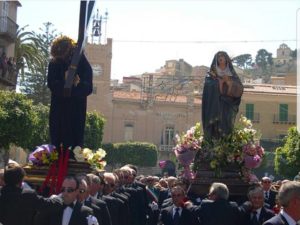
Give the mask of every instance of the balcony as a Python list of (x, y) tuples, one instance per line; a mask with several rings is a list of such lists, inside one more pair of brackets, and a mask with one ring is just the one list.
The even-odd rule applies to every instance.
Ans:
[(9, 17), (5, 16), (0, 16), (0, 38), (2, 38), (10, 42), (14, 42), (16, 38), (16, 36), (18, 25), (12, 20)]
[(273, 123), (276, 124), (296, 124), (296, 115), (294, 114), (288, 114), (287, 117), (284, 118), (282, 115), (281, 118), (279, 114), (274, 114), (273, 117)]
[[(249, 118), (245, 115), (247, 115), (246, 112), (242, 112), (239, 114), (241, 114), (246, 117), (248, 118), (246, 119), (250, 119), (252, 123), (259, 123), (260, 121), (260, 113), (254, 112), (253, 114), (253, 118)], [(238, 116), (237, 118), (239, 118)]]
[(172, 152), (172, 150), (174, 146), (175, 145), (160, 145), (159, 147), (159, 151)]
[(16, 86), (17, 78), (17, 74), (16, 70), (12, 68), (8, 68), (8, 69), (5, 73), (0, 67), (0, 83), (7, 87), (15, 89), (13, 88)]

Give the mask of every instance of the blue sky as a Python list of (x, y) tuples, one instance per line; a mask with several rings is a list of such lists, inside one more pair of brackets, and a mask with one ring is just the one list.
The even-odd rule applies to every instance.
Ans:
[[(203, 0), (186, 1), (182, 0), (169, 0), (165, 1), (157, 0), (147, 1), (143, 0), (135, 1), (124, 0), (120, 1), (115, 0), (105, 1), (97, 0), (97, 6), (101, 15), (108, 10), (107, 32), (106, 36), (113, 39), (112, 77), (121, 80), (122, 76), (140, 74), (144, 72), (152, 72), (164, 65), (165, 60), (182, 58), (193, 66), (200, 65), (209, 66), (215, 52), (225, 49), (231, 57), (250, 52), (254, 58), (259, 49), (264, 48), (276, 57), (276, 50), (283, 40), (291, 40), (286, 42), (292, 49), (296, 49), (296, 13), (300, 5), (299, 1), (293, 0), (268, 0), (264, 1), (254, 0), (250, 1), (246, 0), (213, 0), (209, 1)], [(17, 23), (21, 26), (29, 24), (28, 30), (38, 30), (46, 22), (52, 22), (56, 30), (77, 39), (79, 8), (80, 4), (79, 0), (70, 0), (62, 1), (54, 0), (50, 1), (44, 0), (23, 0), (18, 11)]]

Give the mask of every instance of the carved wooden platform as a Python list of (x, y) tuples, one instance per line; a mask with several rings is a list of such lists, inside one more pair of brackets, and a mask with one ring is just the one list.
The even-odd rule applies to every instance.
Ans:
[(199, 168), (196, 174), (196, 178), (194, 180), (190, 190), (203, 198), (207, 196), (210, 187), (213, 182), (220, 182), (226, 184), (229, 190), (230, 194), (230, 199), (233, 200), (245, 199), (247, 195), (247, 191), (250, 186), (248, 182), (243, 181), (239, 173), (239, 168), (234, 166), (230, 166), (221, 169), (221, 173), (217, 177), (214, 171), (210, 169), (208, 165), (204, 165)]
[[(26, 173), (25, 179), (24, 180), (33, 186), (40, 186), (44, 181), (48, 173), (49, 167), (47, 166), (43, 166), (39, 167), (31, 165), (27, 165), (23, 167)], [(86, 162), (78, 162), (74, 160), (69, 160), (68, 165), (68, 170), (67, 174), (70, 175), (74, 175), (82, 173), (89, 173), (94, 172), (90, 167), (90, 165)]]

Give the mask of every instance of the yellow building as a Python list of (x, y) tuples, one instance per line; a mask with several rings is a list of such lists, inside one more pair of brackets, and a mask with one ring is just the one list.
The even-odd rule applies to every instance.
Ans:
[[(14, 53), (16, 34), (18, 26), (16, 23), (17, 13), (17, 8), (21, 5), (19, 1), (0, 1), (0, 57), (4, 53), (6, 53), (7, 58), (14, 57)], [(7, 90), (14, 90), (16, 85), (16, 75), (15, 71), (11, 70), (5, 70), (0, 68), (0, 89)]]

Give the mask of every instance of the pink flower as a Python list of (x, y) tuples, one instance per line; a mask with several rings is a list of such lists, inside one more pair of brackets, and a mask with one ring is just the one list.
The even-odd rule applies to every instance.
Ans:
[(166, 164), (166, 161), (165, 160), (161, 160), (160, 162), (159, 160), (159, 166), (162, 170), (165, 166)]

